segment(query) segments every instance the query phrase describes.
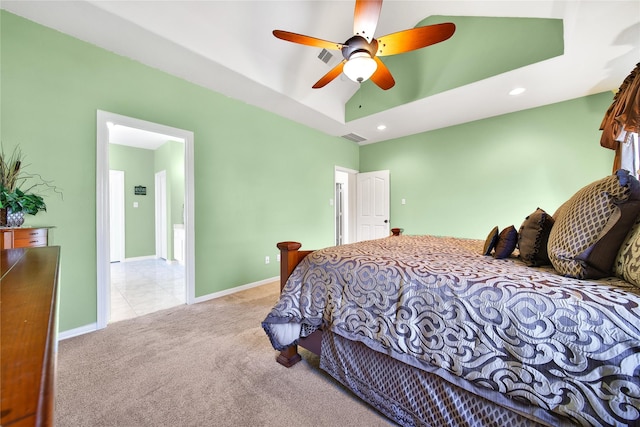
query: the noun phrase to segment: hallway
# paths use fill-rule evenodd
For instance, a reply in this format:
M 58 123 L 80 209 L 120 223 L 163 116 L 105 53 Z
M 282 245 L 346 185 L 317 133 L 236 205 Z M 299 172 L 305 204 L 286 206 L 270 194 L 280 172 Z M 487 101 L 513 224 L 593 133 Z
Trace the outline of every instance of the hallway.
M 186 303 L 185 292 L 185 267 L 177 263 L 168 263 L 162 259 L 149 259 L 147 260 L 120 262 L 111 264 L 111 310 L 110 323 L 151 313 L 160 310 Z

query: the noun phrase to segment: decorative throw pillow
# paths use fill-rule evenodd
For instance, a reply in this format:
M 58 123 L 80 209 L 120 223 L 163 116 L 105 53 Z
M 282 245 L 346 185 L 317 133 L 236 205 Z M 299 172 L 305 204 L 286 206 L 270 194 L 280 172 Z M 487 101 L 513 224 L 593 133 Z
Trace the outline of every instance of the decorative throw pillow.
M 549 257 L 547 251 L 547 245 L 549 237 L 554 221 L 553 217 L 542 209 L 538 207 L 533 213 L 526 217 L 518 232 L 518 245 L 521 260 L 530 266 L 539 266 L 546 265 L 550 263 Z
M 554 213 L 552 216 L 554 219 L 554 221 L 556 221 L 561 217 L 559 216 L 563 215 L 566 210 L 568 203 L 568 201 L 565 201 Z
M 598 278 L 611 276 L 615 267 L 614 263 L 621 244 L 632 227 L 635 220 L 640 209 L 640 201 L 633 200 L 618 206 L 619 209 L 612 215 L 605 228 L 600 234 L 602 237 L 592 246 L 576 257 L 579 260 L 584 261 L 587 278 Z
M 490 232 L 485 241 L 484 247 L 483 250 L 483 255 L 487 256 L 492 254 L 491 253 L 494 248 L 495 248 L 498 238 L 498 228 L 496 225 Z
M 560 274 L 581 279 L 606 277 L 612 274 L 614 261 L 622 243 L 640 211 L 640 182 L 625 170 L 619 170 L 614 174 L 585 186 L 570 198 L 564 211 L 553 228 L 548 243 L 549 256 L 554 267 Z
M 498 237 L 493 256 L 494 258 L 499 259 L 505 258 L 511 255 L 515 248 L 517 244 L 518 238 L 518 234 L 513 224 L 501 231 Z
M 640 286 L 640 217 L 638 217 L 633 226 L 622 243 L 614 264 L 615 275 L 637 286 Z

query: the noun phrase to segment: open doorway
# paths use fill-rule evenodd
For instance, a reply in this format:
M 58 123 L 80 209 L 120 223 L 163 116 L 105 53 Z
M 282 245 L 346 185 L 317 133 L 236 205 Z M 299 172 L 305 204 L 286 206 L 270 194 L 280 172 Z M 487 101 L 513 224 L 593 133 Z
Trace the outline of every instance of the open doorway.
M 345 244 L 355 242 L 356 220 L 356 179 L 358 172 L 351 169 L 335 166 L 334 179 L 335 196 L 334 200 L 335 220 L 335 245 Z
M 161 272 L 152 274 L 168 277 L 175 276 L 173 272 L 164 269 L 174 264 L 182 268 L 184 285 L 181 297 L 182 303 L 193 304 L 195 294 L 194 271 L 194 233 L 193 136 L 192 132 L 102 111 L 97 111 L 97 265 L 98 269 L 97 310 L 97 329 L 104 328 L 109 321 L 111 312 L 112 287 L 111 250 L 111 211 L 109 178 L 110 174 L 110 129 L 123 127 L 164 135 L 182 142 L 184 155 L 181 160 L 184 177 L 181 184 L 183 191 L 179 196 L 180 200 L 171 204 L 175 213 L 165 226 L 164 236 L 168 242 L 173 240 L 173 229 L 168 223 L 177 222 L 181 229 L 182 263 L 177 262 L 170 249 L 164 259 L 159 258 L 155 242 L 155 228 L 151 232 L 151 250 L 144 249 L 142 253 L 152 252 L 153 256 L 141 256 L 133 249 L 129 248 L 132 261 L 143 261 L 153 265 L 153 269 L 162 268 Z M 133 183 L 128 183 L 125 188 L 125 193 L 132 193 L 143 198 L 131 199 L 126 202 L 127 208 L 136 213 L 142 211 L 144 206 L 155 199 L 155 195 L 152 191 L 147 195 L 145 186 L 136 184 L 134 189 Z M 148 222 L 152 227 L 158 214 L 156 210 L 158 206 L 154 203 L 148 204 L 152 204 Z M 139 242 L 146 239 L 134 238 L 130 241 Z M 165 207 L 170 205 L 167 200 Z M 123 265 L 130 264 L 124 261 Z
M 110 240 L 111 252 L 110 277 L 110 323 L 128 319 L 184 304 L 186 297 L 184 266 L 173 253 L 174 227 L 183 227 L 184 183 L 184 139 L 146 130 L 116 124 L 109 126 L 110 195 Z M 118 242 L 125 243 L 120 256 L 115 256 Z M 114 179 L 118 175 L 122 178 Z
M 335 192 L 333 201 L 335 216 L 335 245 L 339 245 L 388 236 L 390 228 L 389 205 L 389 171 L 385 170 L 363 173 L 342 167 L 336 166 L 334 173 L 334 186 Z

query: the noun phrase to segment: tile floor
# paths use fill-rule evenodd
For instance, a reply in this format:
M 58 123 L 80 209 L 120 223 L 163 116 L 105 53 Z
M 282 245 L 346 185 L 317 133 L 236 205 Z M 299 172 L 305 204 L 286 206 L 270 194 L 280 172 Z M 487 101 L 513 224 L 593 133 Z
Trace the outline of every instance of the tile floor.
M 169 263 L 161 259 L 144 260 L 120 262 L 111 264 L 111 315 L 110 322 L 118 321 L 139 316 L 185 303 L 185 267 L 177 263 Z

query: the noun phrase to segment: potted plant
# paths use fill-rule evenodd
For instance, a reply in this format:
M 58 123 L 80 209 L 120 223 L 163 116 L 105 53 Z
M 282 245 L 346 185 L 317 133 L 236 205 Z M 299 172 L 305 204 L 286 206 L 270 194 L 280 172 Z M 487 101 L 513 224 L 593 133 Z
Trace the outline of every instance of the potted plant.
M 59 189 L 49 181 L 45 181 L 40 175 L 25 172 L 24 157 L 19 147 L 17 145 L 10 156 L 5 155 L 4 148 L 0 145 L 0 226 L 18 226 L 22 224 L 24 214 L 36 215 L 39 211 L 46 211 L 46 205 L 42 196 L 32 191 L 35 189 L 43 186 L 61 194 Z M 20 187 L 30 180 L 34 181 L 29 187 L 24 190 Z

